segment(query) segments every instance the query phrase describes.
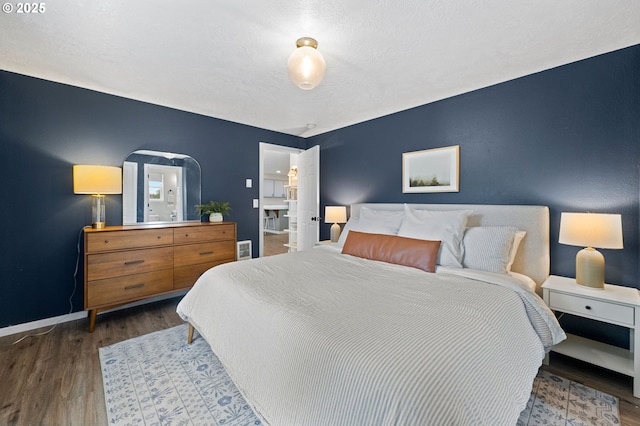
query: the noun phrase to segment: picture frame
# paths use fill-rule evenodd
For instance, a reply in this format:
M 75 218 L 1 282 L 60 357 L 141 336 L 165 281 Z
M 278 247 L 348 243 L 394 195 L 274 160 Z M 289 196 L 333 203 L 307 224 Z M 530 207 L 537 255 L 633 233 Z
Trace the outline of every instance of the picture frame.
M 403 193 L 444 192 L 459 192 L 459 145 L 445 147 L 411 152 L 402 153 L 402 183 Z

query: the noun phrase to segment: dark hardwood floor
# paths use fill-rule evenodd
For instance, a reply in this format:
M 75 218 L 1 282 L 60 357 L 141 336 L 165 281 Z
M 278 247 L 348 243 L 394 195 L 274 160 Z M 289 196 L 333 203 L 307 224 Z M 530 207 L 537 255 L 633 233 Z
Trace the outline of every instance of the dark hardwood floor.
M 183 323 L 174 310 L 180 298 L 176 298 L 105 314 L 99 316 L 94 333 L 87 333 L 88 320 L 79 320 L 58 325 L 52 332 L 44 336 L 30 337 L 16 344 L 11 344 L 28 332 L 0 338 L 0 425 L 107 425 L 98 348 Z M 620 399 L 621 425 L 640 426 L 640 399 L 633 398 L 631 390 L 631 379 L 560 355 L 552 354 L 550 366 L 545 368 L 557 374 L 614 395 Z
M 29 337 L 17 344 L 11 345 L 26 333 L 0 338 L 0 425 L 108 425 L 107 421 L 98 348 L 184 323 L 174 311 L 179 299 L 170 299 L 164 301 L 99 315 L 94 333 L 88 333 L 88 320 L 80 320 L 59 324 L 49 335 Z

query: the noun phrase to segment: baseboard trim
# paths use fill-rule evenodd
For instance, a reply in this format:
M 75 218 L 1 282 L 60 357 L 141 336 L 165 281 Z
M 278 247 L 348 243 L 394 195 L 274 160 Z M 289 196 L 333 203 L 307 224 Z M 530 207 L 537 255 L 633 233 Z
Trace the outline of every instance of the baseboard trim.
M 54 317 L 47 318 L 26 323 L 0 328 L 0 337 L 2 337 L 19 333 L 31 331 L 39 328 L 51 326 L 61 323 L 72 321 L 79 319 L 86 318 L 87 316 L 86 310 Z
M 86 318 L 88 317 L 88 311 L 79 311 L 72 313 L 54 317 L 47 318 L 30 322 L 0 328 L 0 337 L 3 337 L 19 333 L 31 331 L 37 329 L 75 320 Z M 182 296 L 187 293 L 189 289 L 185 289 L 185 290 L 173 293 L 156 296 L 134 302 L 105 311 L 98 314 L 99 317 L 101 314 L 129 308 L 168 299 Z

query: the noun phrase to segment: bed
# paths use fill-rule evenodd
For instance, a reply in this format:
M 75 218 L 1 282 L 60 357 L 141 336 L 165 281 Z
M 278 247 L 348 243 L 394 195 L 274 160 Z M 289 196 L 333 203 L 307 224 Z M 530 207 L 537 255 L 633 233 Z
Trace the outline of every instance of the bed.
M 267 425 L 420 425 L 435 424 L 514 425 L 530 395 L 532 384 L 546 352 L 565 337 L 555 318 L 536 293 L 549 272 L 549 212 L 544 206 L 396 204 L 372 204 L 351 205 L 351 216 L 337 244 L 321 244 L 315 249 L 221 265 L 206 271 L 178 305 L 178 313 L 208 342 L 257 416 Z

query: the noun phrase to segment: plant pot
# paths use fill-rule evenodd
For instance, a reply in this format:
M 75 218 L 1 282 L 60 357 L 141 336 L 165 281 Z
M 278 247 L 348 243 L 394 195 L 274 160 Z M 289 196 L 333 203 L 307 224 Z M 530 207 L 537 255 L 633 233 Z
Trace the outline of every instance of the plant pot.
M 209 221 L 212 222 L 222 222 L 223 220 L 223 215 L 220 213 L 211 213 L 209 216 Z

